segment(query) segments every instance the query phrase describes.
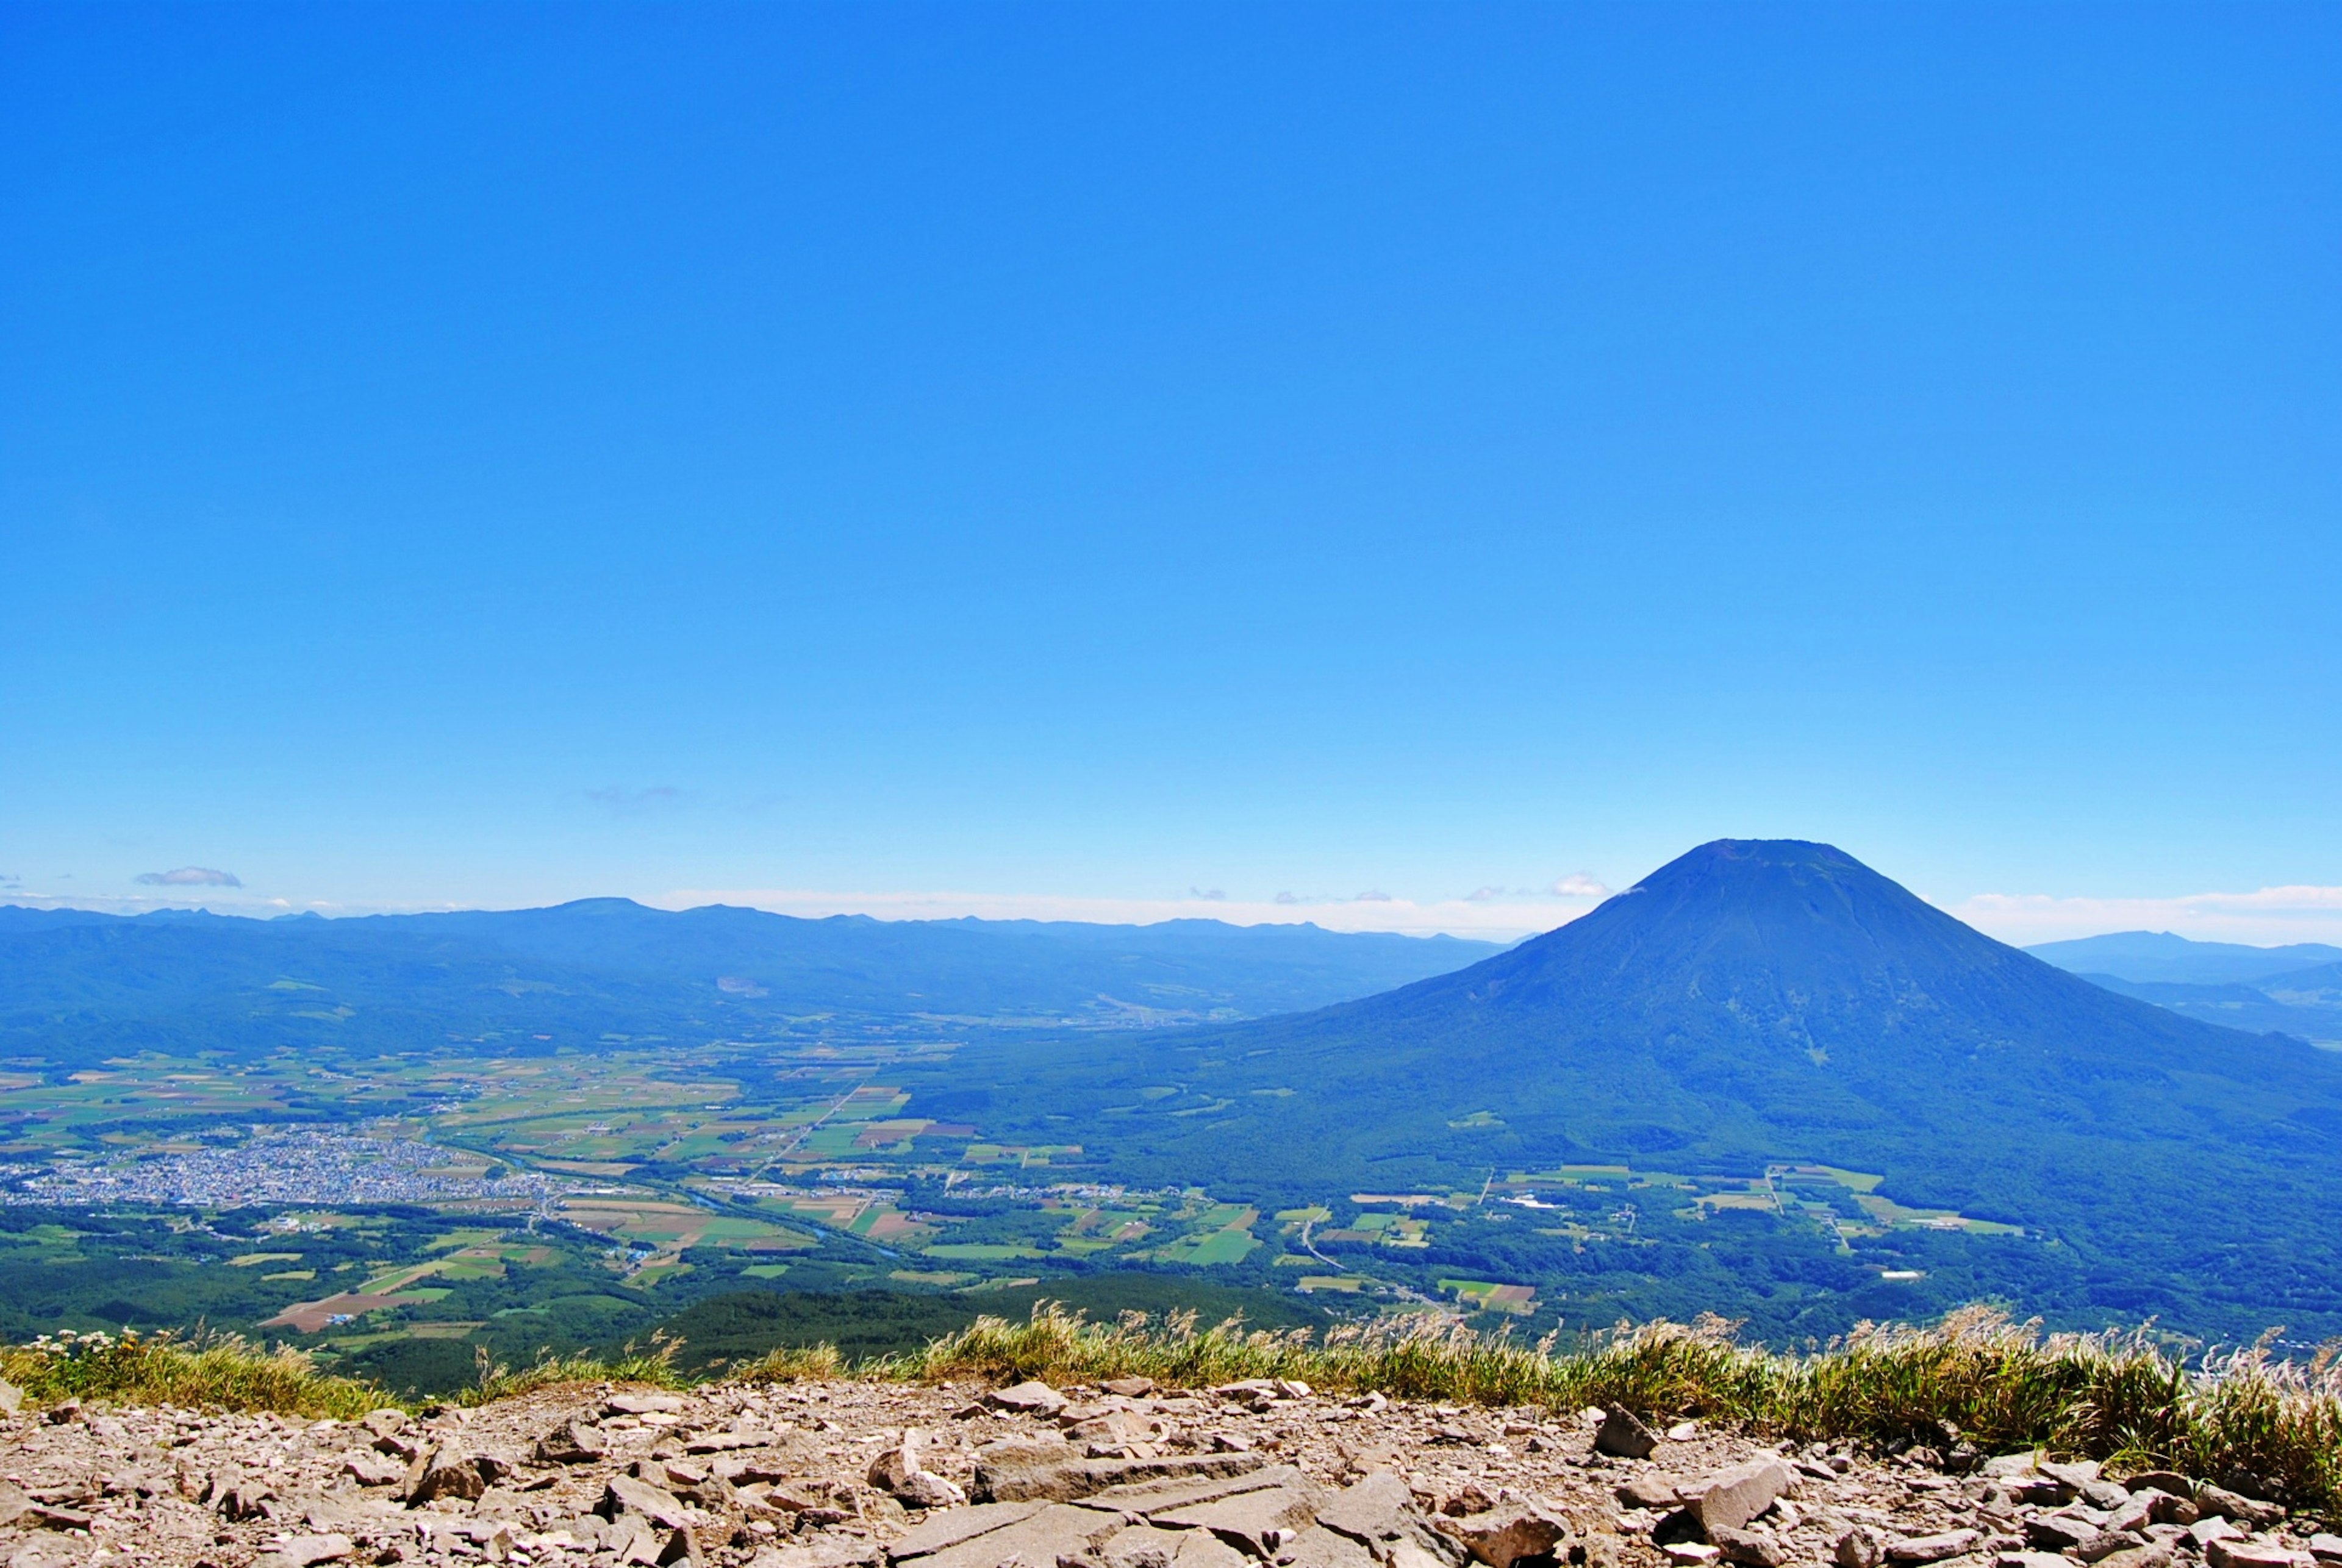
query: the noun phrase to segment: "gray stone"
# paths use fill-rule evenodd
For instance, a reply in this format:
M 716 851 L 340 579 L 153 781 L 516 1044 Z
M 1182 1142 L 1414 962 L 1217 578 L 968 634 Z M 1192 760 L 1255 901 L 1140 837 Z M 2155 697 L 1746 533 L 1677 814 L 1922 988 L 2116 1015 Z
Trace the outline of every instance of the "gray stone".
M 1978 1543 L 1980 1537 L 1975 1530 L 1962 1529 L 1927 1535 L 1893 1540 L 1887 1543 L 1884 1553 L 1889 1563 L 1916 1564 L 1932 1563 L 1965 1554 Z
M 2174 1560 L 2173 1549 L 2167 1543 L 2154 1543 L 2147 1546 L 2127 1550 L 2101 1560 L 2099 1568 L 2169 1568 Z
M 1067 1403 L 1064 1395 L 1046 1383 L 1036 1381 L 1029 1381 L 994 1392 L 985 1396 L 985 1402 L 996 1408 L 1016 1413 L 1053 1415 L 1063 1410 Z
M 1606 1409 L 1602 1422 L 1596 1433 L 1595 1445 L 1600 1453 L 1618 1457 L 1642 1459 L 1649 1457 L 1659 1442 L 1659 1435 L 1633 1413 L 1613 1404 Z
M 2196 1489 L 2194 1483 L 2187 1477 L 2173 1472 L 2157 1470 L 2140 1473 L 2130 1477 L 2125 1483 L 2133 1493 L 2143 1492 L 2160 1492 L 2174 1495 L 2193 1498 Z
M 0 1482 L 0 1527 L 14 1523 L 30 1513 L 35 1505 L 29 1495 L 20 1487 L 12 1483 Z
M 1458 1519 L 1438 1521 L 1435 1527 L 1460 1543 L 1472 1558 L 1493 1568 L 1509 1568 L 1518 1558 L 1560 1556 L 1571 1534 L 1567 1521 L 1533 1503 L 1508 1503 L 1496 1509 Z
M 586 1421 L 573 1419 L 541 1437 L 535 1444 L 535 1456 L 541 1463 L 565 1464 L 587 1463 L 606 1457 L 610 1451 L 607 1437 L 599 1427 Z
M 2219 1486 L 2207 1485 L 2198 1489 L 2195 1500 L 2203 1513 L 2227 1517 L 2258 1529 L 2270 1528 L 2284 1519 L 2288 1512 L 2280 1505 L 2252 1498 Z
M 1108 1540 L 1096 1554 L 1106 1568 L 1171 1568 L 1182 1543 L 1193 1533 L 1166 1530 L 1150 1524 L 1141 1523 L 1128 1526 Z
M 1233 1476 L 1260 1468 L 1265 1462 L 1259 1453 L 1237 1453 L 1125 1459 L 1088 1459 L 1062 1441 L 1050 1444 L 989 1444 L 978 1452 L 971 1498 L 976 1502 L 1067 1501 L 1086 1497 L 1117 1485 L 1147 1481 Z
M 1686 1503 L 1703 1530 L 1709 1536 L 1718 1530 L 1741 1528 L 1759 1515 L 1791 1487 L 1795 1473 L 1778 1458 L 1767 1456 L 1746 1462 L 1691 1482 L 1680 1489 Z
M 1617 1502 L 1624 1506 L 1641 1509 L 1666 1509 L 1678 1506 L 1682 1502 L 1680 1479 L 1676 1476 L 1658 1473 L 1644 1473 L 1631 1477 L 1617 1487 L 1615 1493 Z
M 1262 1489 L 1152 1514 L 1153 1522 L 1172 1528 L 1205 1529 L 1249 1554 L 1265 1559 L 1276 1558 L 1280 1545 L 1315 1523 L 1318 1495 L 1305 1481 L 1302 1484 Z
M 623 1415 L 668 1414 L 679 1413 L 686 1407 L 686 1400 L 676 1395 L 655 1393 L 627 1393 L 614 1394 L 606 1400 L 602 1408 L 605 1414 Z
M 1134 1376 L 1107 1380 L 1100 1385 L 1106 1393 L 1123 1397 L 1135 1398 L 1143 1397 L 1153 1393 L 1156 1387 L 1155 1379 L 1144 1376 Z
M 2055 1553 L 2035 1552 L 2007 1551 L 1999 1553 L 1994 1559 L 1994 1568 L 2070 1568 L 2069 1560 Z
M 603 1519 L 615 1522 L 627 1515 L 638 1516 L 663 1529 L 671 1530 L 688 1526 L 694 1520 L 682 1501 L 662 1488 L 637 1478 L 621 1475 L 608 1478 L 596 1511 Z
M 1313 1523 L 1282 1544 L 1276 1555 L 1276 1562 L 1290 1568 L 1379 1568 L 1377 1558 L 1365 1545 L 1347 1536 Z
M 1106 1512 L 1058 1503 L 1044 1507 L 1023 1519 L 915 1558 L 905 1557 L 897 1546 L 896 1562 L 916 1563 L 919 1568 L 997 1568 L 1014 1559 L 1032 1568 L 1052 1568 L 1061 1556 L 1090 1556 L 1127 1525 L 1122 1517 Z
M 2276 1542 L 2259 1539 L 2220 1538 L 2209 1543 L 2205 1551 L 2205 1560 L 2210 1568 L 2297 1568 L 2302 1554 Z
M 2308 1550 L 2320 1563 L 2342 1563 L 2342 1535 L 2319 1532 L 2312 1536 L 2308 1543 Z
M 2095 1563 L 2121 1552 L 2149 1544 L 2143 1535 L 2129 1530 L 2102 1531 L 2077 1543 L 2071 1550 L 2071 1554 L 2084 1562 Z
M 2237 1525 L 2224 1516 L 2216 1515 L 2200 1520 L 2186 1528 L 2185 1536 L 2199 1553 L 2216 1540 L 2238 1537 L 2244 1533 Z
M 339 1533 L 291 1536 L 274 1551 L 255 1559 L 253 1568 L 313 1568 L 315 1564 L 336 1561 L 352 1555 L 357 1548 L 350 1536 Z
M 1838 1568 L 1877 1568 L 1884 1557 L 1883 1543 L 1876 1532 L 1867 1526 L 1856 1525 L 1842 1533 L 1835 1543 L 1834 1559 Z
M 933 1513 L 896 1541 L 891 1550 L 896 1557 L 908 1557 L 938 1552 L 966 1540 L 1024 1521 L 1039 1513 L 1046 1505 L 1038 1502 L 983 1503 Z
M 21 1411 L 24 1398 L 22 1390 L 4 1378 L 0 1378 L 0 1414 L 15 1415 Z
M 398 1483 L 405 1476 L 405 1467 L 388 1456 L 363 1450 L 349 1453 L 344 1460 L 343 1472 L 364 1486 L 385 1486 Z
M 1317 1523 L 1364 1543 L 1373 1543 L 1405 1535 L 1415 1513 L 1411 1490 L 1402 1478 L 1386 1469 L 1372 1473 L 1330 1498 L 1316 1512 Z
M 2087 1521 L 2070 1514 L 2050 1513 L 2028 1521 L 2024 1531 L 2028 1543 L 2050 1552 L 2062 1553 L 2098 1534 L 2100 1527 Z
M 1723 1561 L 1744 1565 L 1747 1568 L 1779 1568 L 1787 1560 L 1780 1541 L 1771 1531 L 1757 1527 L 1717 1531 L 1710 1543 L 1716 1546 Z
M 442 1448 L 419 1456 L 408 1469 L 405 1496 L 410 1505 L 418 1506 L 434 1502 L 450 1500 L 470 1501 L 480 1498 L 486 1489 L 486 1480 L 474 1456 Z
M 2014 1478 L 2034 1473 L 2041 1456 L 2038 1449 L 1993 1456 L 1985 1460 L 1980 1467 L 1979 1473 L 1987 1478 Z

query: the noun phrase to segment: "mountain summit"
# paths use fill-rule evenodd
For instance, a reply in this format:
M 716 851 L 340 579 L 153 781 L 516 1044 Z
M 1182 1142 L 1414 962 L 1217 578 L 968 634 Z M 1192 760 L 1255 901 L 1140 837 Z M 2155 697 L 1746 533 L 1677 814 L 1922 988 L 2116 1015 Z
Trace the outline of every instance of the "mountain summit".
M 1717 840 L 1680 856 L 1578 920 L 1464 970 L 1316 1013 L 1130 1042 L 1119 1057 L 1019 1063 L 1052 1091 L 1016 1096 L 1057 1113 L 1081 1105 L 1116 1163 L 1139 1178 L 1214 1170 L 1272 1202 L 1339 1190 L 1474 1189 L 1490 1176 L 1576 1164 L 1631 1164 L 1637 1171 L 1761 1175 L 1770 1164 L 1817 1164 L 1878 1176 L 1881 1196 L 2015 1225 L 2061 1245 L 2126 1253 L 2126 1278 L 2167 1267 L 2217 1279 L 2220 1257 L 2259 1249 L 2253 1273 L 2299 1278 L 2327 1301 L 2342 1277 L 2342 1253 L 2329 1238 L 2305 1248 L 2296 1217 L 2342 1197 L 2342 1060 L 2295 1040 L 2214 1027 L 2112 993 L 1977 932 L 1831 845 L 1799 842 Z M 2285 1225 L 2265 1223 L 2271 1204 L 2288 1211 Z

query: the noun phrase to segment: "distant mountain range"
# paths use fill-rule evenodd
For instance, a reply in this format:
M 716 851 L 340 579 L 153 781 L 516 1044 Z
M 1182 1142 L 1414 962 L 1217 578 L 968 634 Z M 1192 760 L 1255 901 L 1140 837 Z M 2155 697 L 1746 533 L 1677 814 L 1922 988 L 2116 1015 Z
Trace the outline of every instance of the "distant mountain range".
M 306 915 L 267 921 L 175 912 L 131 916 L 0 905 L 0 1054 L 68 1062 L 144 1049 L 250 1051 L 312 1041 L 376 1052 L 445 1046 L 454 1040 L 500 1045 L 588 1044 L 619 1034 L 709 1038 L 816 1014 L 980 1025 L 1110 1026 L 1232 1019 L 1315 1008 L 1459 968 L 1502 949 L 1457 938 L 1334 933 L 1307 924 L 1245 927 L 1194 919 L 1142 926 L 971 920 L 889 923 L 855 915 L 811 921 L 725 905 L 667 913 L 616 898 L 535 909 L 330 919 Z
M 1466 1188 L 1508 1173 L 1605 1162 L 1664 1172 L 1763 1174 L 1770 1164 L 1802 1162 L 1880 1175 L 1884 1196 L 2024 1227 L 2064 1251 L 2007 1253 L 2003 1284 L 2065 1259 L 2090 1305 L 2219 1322 L 2223 1298 L 2267 1322 L 2335 1322 L 2342 1241 L 2329 1222 L 2342 1198 L 2342 1058 L 2291 1039 L 2221 1028 L 2116 994 L 1981 934 L 1837 850 L 1817 843 L 1717 841 L 1672 862 L 1579 920 L 1461 971 L 1310 1014 L 1126 1039 L 1076 1059 L 1007 1045 L 962 1061 L 929 1106 L 1010 1132 L 1086 1127 L 1113 1168 L 1136 1180 L 1197 1179 L 1276 1204 L 1360 1185 L 1382 1192 Z
M 2205 1021 L 2255 1032 L 2282 1032 L 2320 1044 L 2342 1046 L 2342 948 L 2315 943 L 2270 947 L 2194 941 L 2168 933 L 2129 932 L 2037 945 L 2026 951 L 2109 989 Z

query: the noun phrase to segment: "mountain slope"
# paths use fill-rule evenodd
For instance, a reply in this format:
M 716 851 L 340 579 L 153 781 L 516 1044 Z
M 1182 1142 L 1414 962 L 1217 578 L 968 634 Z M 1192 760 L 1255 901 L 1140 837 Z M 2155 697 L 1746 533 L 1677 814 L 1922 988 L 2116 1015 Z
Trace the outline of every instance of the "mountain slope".
M 2091 975 L 2110 975 L 2136 984 L 2253 984 L 2287 973 L 2342 962 L 2342 948 L 2314 943 L 2265 948 L 2236 944 L 2200 942 L 2172 934 L 2137 931 L 2031 945 L 2024 951 L 2069 972 Z
M 1247 1016 L 1319 1006 L 1442 972 L 1498 950 L 1491 944 L 1190 921 L 1143 927 L 966 921 L 888 923 L 854 916 L 813 921 L 717 905 L 674 914 L 610 898 L 535 910 L 267 922 L 181 913 L 130 917 L 0 907 L 0 1054 L 75 1063 L 129 1049 L 247 1051 L 316 1041 L 374 1052 L 443 1045 L 455 1039 L 589 1044 L 613 1033 L 708 1037 L 826 1012 L 908 1021 L 942 1016 L 1006 1022 L 1104 1024 Z
M 2167 1267 L 2209 1271 L 2223 1250 L 2252 1252 L 2251 1275 L 2326 1293 L 2342 1276 L 2342 1252 L 2311 1217 L 2342 1196 L 2342 1061 L 2295 1041 L 2217 1028 L 2107 991 L 1977 933 L 1832 847 L 1801 843 L 1718 841 L 1682 856 L 1579 921 L 1461 972 L 1307 1015 L 1124 1042 L 1106 1064 L 1016 1062 L 1018 1094 L 968 1085 L 969 1112 L 999 1119 L 1025 1102 L 1093 1125 L 1109 1158 L 1134 1175 L 1167 1180 L 1176 1170 L 1248 1185 L 1266 1200 L 1425 1182 L 1470 1188 L 1490 1174 L 1622 1160 L 1646 1170 L 1759 1173 L 1767 1162 L 1812 1162 L 1882 1174 L 1887 1196 L 2025 1226 L 2082 1250 L 2134 1287 Z

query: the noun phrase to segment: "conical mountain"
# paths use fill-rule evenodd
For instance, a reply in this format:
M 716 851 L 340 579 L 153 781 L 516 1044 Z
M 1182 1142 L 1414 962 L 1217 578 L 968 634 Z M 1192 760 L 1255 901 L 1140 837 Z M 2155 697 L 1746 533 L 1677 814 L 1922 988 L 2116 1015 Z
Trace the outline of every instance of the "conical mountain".
M 2342 1060 L 2293 1039 L 2220 1029 L 2110 993 L 1980 934 L 1827 844 L 1722 840 L 1696 848 L 1576 922 L 1460 972 L 1311 1014 L 1136 1041 L 1121 1052 L 1021 1062 L 1035 1088 L 979 1094 L 992 1125 L 1019 1104 L 1048 1104 L 1056 1125 L 1084 1123 L 1117 1169 L 1169 1181 L 1202 1171 L 1266 1203 L 1359 1188 L 1473 1187 L 1489 1175 L 1602 1162 L 1668 1172 L 1760 1174 L 1771 1164 L 1817 1164 L 1876 1174 L 1891 1198 L 2019 1226 L 2057 1244 L 2129 1257 L 2122 1271 L 2218 1268 L 2217 1258 L 2258 1251 L 2251 1272 L 2296 1277 L 2334 1312 L 2342 1256 L 2322 1220 L 2342 1195 Z

